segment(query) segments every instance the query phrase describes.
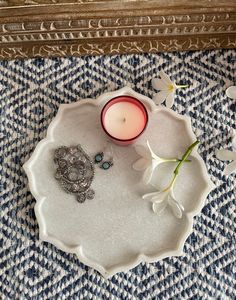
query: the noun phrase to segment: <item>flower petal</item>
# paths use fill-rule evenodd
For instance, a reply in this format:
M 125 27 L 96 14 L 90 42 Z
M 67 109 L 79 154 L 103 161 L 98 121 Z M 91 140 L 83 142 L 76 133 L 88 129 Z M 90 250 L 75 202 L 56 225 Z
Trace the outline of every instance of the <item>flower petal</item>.
M 152 208 L 154 212 L 155 213 L 159 216 L 161 215 L 166 208 L 167 204 L 167 203 L 168 202 L 164 201 L 159 203 L 155 202 L 152 204 Z
M 143 197 L 142 198 L 151 202 L 154 202 L 159 203 L 165 201 L 168 194 L 168 191 L 156 191 L 158 192 L 154 192 L 143 195 Z
M 134 163 L 132 167 L 133 167 L 134 170 L 138 171 L 142 171 L 146 169 L 149 163 L 149 161 L 148 160 L 144 158 L 141 158 L 139 159 Z
M 148 193 L 142 196 L 143 199 L 153 202 L 158 201 L 156 202 L 161 202 L 165 199 L 166 193 L 167 192 L 159 191 L 155 191 L 157 192 Z M 156 200 L 154 201 L 153 199 L 155 198 Z M 161 200 L 158 200 L 159 199 Z
M 167 86 L 172 85 L 173 85 L 173 83 L 168 75 L 162 70 L 161 70 L 159 74 L 161 78 L 166 84 Z
M 174 98 L 175 94 L 176 93 L 172 92 L 167 96 L 166 101 L 166 105 L 169 109 L 170 108 L 172 107 L 174 103 Z
M 166 91 L 161 91 L 157 93 L 156 93 L 154 97 L 153 96 L 153 101 L 158 105 L 164 102 L 170 92 Z
M 168 88 L 168 84 L 166 84 L 166 82 L 161 79 L 154 78 L 152 81 L 152 85 L 154 89 L 159 90 L 166 90 L 167 92 Z
M 151 155 L 151 156 L 156 162 L 157 163 L 156 166 L 161 163 L 164 162 L 164 159 L 161 158 L 155 154 L 151 148 L 149 141 L 145 142 L 147 143 L 147 146 Z
M 145 200 L 152 201 L 153 197 L 158 194 L 162 193 L 162 191 L 158 191 L 156 192 L 148 193 L 143 195 L 142 198 Z
M 143 179 L 142 177 L 144 183 L 147 184 L 149 184 L 150 180 L 151 181 L 153 173 L 155 168 L 154 169 L 153 164 L 151 164 L 145 171 L 143 175 Z
M 229 163 L 225 168 L 223 172 L 224 175 L 229 175 L 234 172 L 236 171 L 236 161 L 232 161 L 234 162 Z
M 159 203 L 164 202 L 166 202 L 167 194 L 167 193 L 162 192 L 162 193 L 154 195 L 152 199 L 151 198 L 151 202 Z
M 236 135 L 235 135 L 232 140 L 232 145 L 235 150 L 236 150 Z
M 184 211 L 184 207 L 174 199 L 173 194 L 168 196 L 168 202 L 173 213 L 177 218 L 182 218 L 182 212 Z
M 150 160 L 151 159 L 151 155 L 149 150 L 146 146 L 140 145 L 135 145 L 134 147 L 136 152 L 142 157 L 148 159 L 146 160 Z
M 226 93 L 227 97 L 228 97 L 232 99 L 236 99 L 236 86 L 231 86 L 227 88 Z
M 221 160 L 225 161 L 226 160 L 232 160 L 236 159 L 236 152 L 234 152 L 229 150 L 221 149 L 223 150 L 218 150 L 216 153 L 216 157 Z
M 155 156 L 155 154 L 151 148 L 151 147 L 149 142 L 148 139 L 146 143 L 149 150 L 151 154 L 151 156 Z

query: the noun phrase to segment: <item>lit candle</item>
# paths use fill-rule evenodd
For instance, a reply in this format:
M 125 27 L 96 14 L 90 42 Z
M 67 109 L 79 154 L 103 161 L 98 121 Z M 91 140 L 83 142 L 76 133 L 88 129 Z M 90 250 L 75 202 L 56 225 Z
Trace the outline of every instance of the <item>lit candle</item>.
M 103 108 L 101 115 L 101 120 L 102 126 L 107 135 L 116 143 L 122 145 L 128 145 L 132 143 L 142 134 L 145 129 L 147 125 L 148 120 L 148 116 L 147 111 L 144 105 L 138 100 L 132 97 L 128 96 L 120 96 L 110 100 Z

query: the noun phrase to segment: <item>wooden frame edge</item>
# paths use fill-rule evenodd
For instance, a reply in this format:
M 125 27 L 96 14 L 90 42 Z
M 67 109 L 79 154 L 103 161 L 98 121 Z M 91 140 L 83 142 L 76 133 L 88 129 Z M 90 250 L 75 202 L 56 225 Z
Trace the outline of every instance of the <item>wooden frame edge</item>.
M 134 1 L 126 1 L 126 6 L 122 9 L 121 1 L 117 1 L 116 10 L 111 5 L 111 1 L 98 1 L 103 4 L 98 7 L 97 2 L 76 4 L 68 3 L 58 5 L 50 4 L 43 4 L 40 0 L 38 6 L 0 7 L 0 59 L 13 59 L 38 57 L 97 55 L 150 52 L 198 50 L 228 48 L 236 48 L 236 2 L 223 0 L 221 4 L 209 6 L 209 1 L 207 6 L 202 5 L 184 6 L 185 0 L 179 0 L 168 6 L 157 6 L 157 1 L 150 1 L 148 6 L 146 1 L 137 1 L 138 5 L 134 10 Z

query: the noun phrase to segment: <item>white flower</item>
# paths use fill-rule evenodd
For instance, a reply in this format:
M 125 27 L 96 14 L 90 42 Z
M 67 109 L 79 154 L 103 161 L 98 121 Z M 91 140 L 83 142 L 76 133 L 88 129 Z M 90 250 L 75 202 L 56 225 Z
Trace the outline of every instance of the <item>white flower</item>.
M 146 142 L 147 146 L 140 145 L 136 145 L 135 148 L 136 152 L 142 157 L 136 161 L 133 165 L 133 168 L 137 171 L 144 171 L 143 178 L 144 183 L 148 184 L 151 180 L 154 171 L 159 164 L 165 162 L 166 160 L 159 157 L 153 152 L 148 141 Z
M 223 172 L 224 175 L 228 175 L 236 171 L 236 151 L 232 151 L 224 149 L 220 150 L 219 149 L 216 153 L 217 158 L 223 161 L 227 161 L 232 160 L 232 162 L 228 164 L 225 168 Z M 234 149 L 236 150 L 236 134 L 233 138 L 232 143 Z
M 160 79 L 154 78 L 152 81 L 152 85 L 154 89 L 159 90 L 158 94 L 157 92 L 153 99 L 156 104 L 158 105 L 166 101 L 166 106 L 170 108 L 172 107 L 174 103 L 175 91 L 179 88 L 187 87 L 187 85 L 177 85 L 173 82 L 171 80 L 167 74 L 162 70 L 160 72 Z
M 154 193 L 145 194 L 142 199 L 146 199 L 152 202 L 152 208 L 154 212 L 158 215 L 161 215 L 168 205 L 171 209 L 174 215 L 178 218 L 182 218 L 183 210 L 184 212 L 184 207 L 176 200 L 174 196 L 172 187 L 169 188 L 162 191 L 152 192 Z

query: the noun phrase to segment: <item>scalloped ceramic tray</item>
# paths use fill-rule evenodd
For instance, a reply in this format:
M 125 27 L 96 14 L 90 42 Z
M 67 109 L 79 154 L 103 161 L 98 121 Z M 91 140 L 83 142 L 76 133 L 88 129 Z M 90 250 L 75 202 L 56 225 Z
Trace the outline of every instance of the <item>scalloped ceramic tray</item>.
M 108 277 L 118 272 L 128 270 L 143 261 L 153 262 L 169 256 L 181 255 L 184 243 L 192 229 L 193 218 L 201 209 L 208 194 L 213 186 L 209 178 L 203 161 L 195 148 L 191 156 L 191 163 L 185 163 L 181 169 L 181 173 L 176 182 L 174 189 L 179 201 L 185 208 L 182 219 L 177 219 L 168 208 L 160 217 L 154 213 L 149 202 L 142 199 L 143 194 L 155 191 L 153 187 L 144 185 L 141 180 L 143 174 L 132 169 L 132 164 L 139 158 L 133 146 L 124 147 L 113 145 L 114 159 L 114 166 L 106 171 L 96 167 L 94 180 L 92 184 L 95 194 L 95 198 L 78 204 L 73 195 L 66 194 L 54 177 L 55 167 L 53 160 L 54 150 L 61 145 L 68 146 L 81 144 L 83 148 L 92 159 L 96 153 L 102 150 L 107 141 L 107 137 L 100 126 L 100 113 L 102 108 L 107 101 L 119 95 L 130 95 L 143 102 L 149 113 L 149 123 L 145 132 L 135 144 L 144 144 L 148 139 L 155 153 L 162 157 L 181 157 L 190 144 L 196 140 L 191 128 L 190 119 L 176 114 L 171 110 L 161 106 L 157 107 L 152 100 L 126 87 L 120 90 L 101 95 L 97 100 L 91 99 L 82 100 L 72 104 L 61 104 L 57 115 L 48 128 L 47 135 L 37 146 L 31 158 L 25 163 L 24 168 L 28 176 L 30 189 L 37 201 L 35 210 L 40 229 L 40 239 L 51 243 L 66 252 L 75 253 L 82 262 L 98 270 L 103 276 Z M 166 186 L 175 167 L 175 163 L 165 163 L 158 166 L 158 170 L 153 177 L 154 184 L 160 189 Z

